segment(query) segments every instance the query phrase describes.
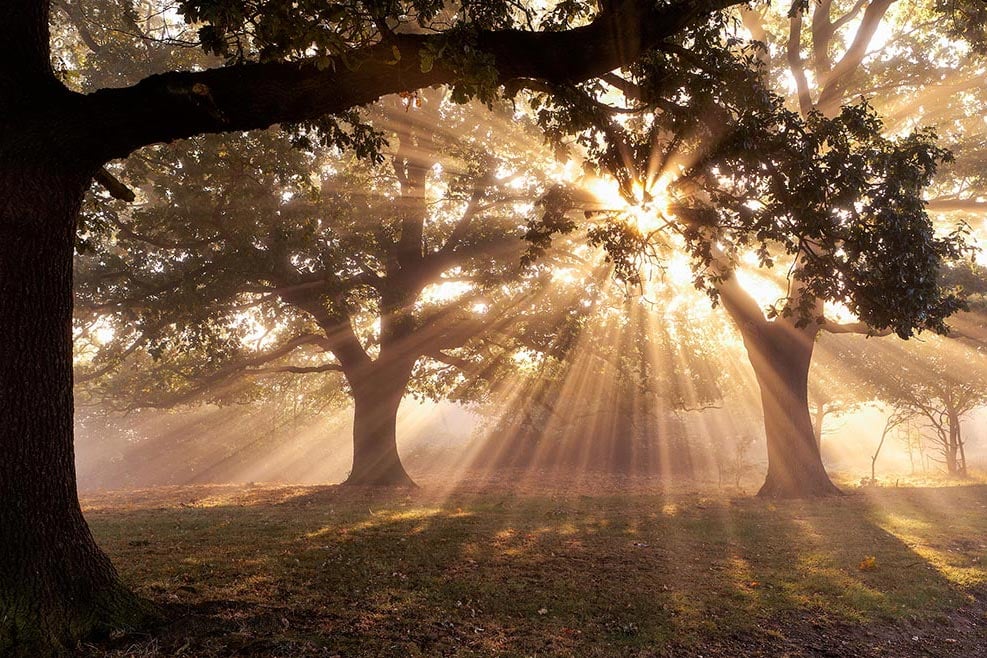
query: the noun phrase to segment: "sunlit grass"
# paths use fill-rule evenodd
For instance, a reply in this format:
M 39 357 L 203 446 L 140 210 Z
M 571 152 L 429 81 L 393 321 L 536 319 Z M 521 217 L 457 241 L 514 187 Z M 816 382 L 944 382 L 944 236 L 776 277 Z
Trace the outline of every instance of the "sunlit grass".
M 176 488 L 134 506 L 115 494 L 89 500 L 87 516 L 98 538 L 132 586 L 149 599 L 191 613 L 193 621 L 164 629 L 154 641 L 164 655 L 183 644 L 195 656 L 230 655 L 231 649 L 248 644 L 274 655 L 482 655 L 555 655 L 624 656 L 645 647 L 730 646 L 739 636 L 763 647 L 781 646 L 817 629 L 866 628 L 905 619 L 923 621 L 960 609 L 987 581 L 983 560 L 987 557 L 987 486 L 928 490 L 892 489 L 859 491 L 839 500 L 767 504 L 759 500 L 679 494 L 566 491 L 522 492 L 493 488 L 390 495 L 355 493 L 324 487 L 206 489 Z M 877 568 L 864 571 L 859 565 L 872 556 Z M 193 496 L 209 505 L 187 504 Z

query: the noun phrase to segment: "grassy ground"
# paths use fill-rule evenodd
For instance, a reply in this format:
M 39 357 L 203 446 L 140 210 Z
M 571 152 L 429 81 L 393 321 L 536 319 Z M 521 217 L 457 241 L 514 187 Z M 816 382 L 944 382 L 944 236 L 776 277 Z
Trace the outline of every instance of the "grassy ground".
M 86 649 L 87 656 L 602 656 L 987 656 L 987 486 L 858 490 L 841 499 L 812 502 L 770 503 L 746 497 L 709 497 L 694 493 L 654 494 L 646 486 L 622 490 L 593 483 L 561 492 L 550 489 L 512 492 L 505 486 L 474 486 L 440 494 L 429 485 L 411 493 L 370 494 L 329 487 L 188 487 L 94 495 L 84 501 L 88 520 L 128 584 L 166 610 L 168 622 L 148 635 L 125 635 Z

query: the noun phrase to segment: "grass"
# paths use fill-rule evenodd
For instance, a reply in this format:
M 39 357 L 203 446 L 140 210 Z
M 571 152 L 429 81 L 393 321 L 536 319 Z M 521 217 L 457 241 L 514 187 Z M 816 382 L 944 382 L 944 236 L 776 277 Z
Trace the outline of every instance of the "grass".
M 437 495 L 428 486 L 412 493 L 371 494 L 328 487 L 185 487 L 92 496 L 85 501 L 87 519 L 129 585 L 169 611 L 170 623 L 148 635 L 125 635 L 86 650 L 89 656 L 423 656 L 444 655 L 517 656 L 976 655 L 987 646 L 982 594 L 987 593 L 987 485 L 933 489 L 889 488 L 855 492 L 834 501 L 770 503 L 754 499 L 582 488 L 568 493 L 546 490 L 516 493 L 495 485 Z

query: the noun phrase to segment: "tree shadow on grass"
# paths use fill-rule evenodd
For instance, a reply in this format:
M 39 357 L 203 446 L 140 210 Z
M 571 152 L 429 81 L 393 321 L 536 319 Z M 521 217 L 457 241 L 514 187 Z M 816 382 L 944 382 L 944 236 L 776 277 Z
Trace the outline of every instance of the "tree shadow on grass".
M 698 496 L 598 495 L 519 496 L 489 493 L 438 500 L 413 494 L 369 495 L 332 489 L 311 490 L 280 505 L 132 512 L 95 518 L 92 526 L 127 578 L 143 594 L 169 607 L 174 620 L 151 637 L 126 637 L 90 650 L 89 655 L 286 655 L 405 656 L 409 655 L 754 656 L 976 655 L 987 642 L 976 618 L 985 608 L 968 597 L 979 592 L 977 561 L 986 551 L 970 543 L 985 526 L 971 513 L 944 520 L 942 510 L 953 497 L 966 508 L 987 503 L 987 488 L 929 494 L 901 490 L 812 502 L 770 503 L 754 499 L 710 500 Z M 941 565 L 915 532 L 936 533 L 953 561 Z M 872 571 L 859 568 L 868 557 L 874 558 Z

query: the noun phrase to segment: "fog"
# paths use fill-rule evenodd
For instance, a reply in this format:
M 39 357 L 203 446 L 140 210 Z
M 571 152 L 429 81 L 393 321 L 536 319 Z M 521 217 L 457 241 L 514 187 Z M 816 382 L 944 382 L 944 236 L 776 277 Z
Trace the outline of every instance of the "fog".
M 204 406 L 193 410 L 147 411 L 128 415 L 80 419 L 76 427 L 76 460 L 80 489 L 85 491 L 138 489 L 168 485 L 209 484 L 337 484 L 346 480 L 352 461 L 352 409 L 343 408 L 331 416 L 295 422 L 278 418 L 270 408 Z M 437 486 L 479 478 L 528 476 L 532 480 L 553 470 L 550 462 L 491 470 L 478 456 L 499 439 L 484 429 L 484 416 L 454 403 L 424 403 L 407 397 L 398 416 L 398 448 L 410 474 L 424 485 Z M 767 460 L 762 427 L 756 422 L 758 410 L 727 400 L 720 409 L 681 413 L 692 469 L 669 476 L 656 464 L 653 469 L 635 468 L 634 475 L 650 480 L 657 491 L 666 487 L 704 491 L 736 491 L 737 466 L 736 440 L 745 435 L 753 439 L 739 457 L 741 490 L 752 491 L 763 481 Z M 877 448 L 887 415 L 878 405 L 872 405 L 829 421 L 823 432 L 822 455 L 829 471 L 841 481 L 854 485 L 871 474 L 871 456 Z M 892 432 L 878 456 L 875 473 L 885 486 L 944 481 L 944 466 L 927 455 L 924 464 L 915 450 L 911 460 L 901 432 Z M 978 474 L 987 470 L 987 410 L 979 409 L 963 421 L 969 470 Z M 567 463 L 560 475 L 576 479 L 607 473 L 591 462 L 580 468 Z M 654 436 L 650 441 L 660 443 L 662 437 Z M 721 435 L 712 441 L 710 433 Z

